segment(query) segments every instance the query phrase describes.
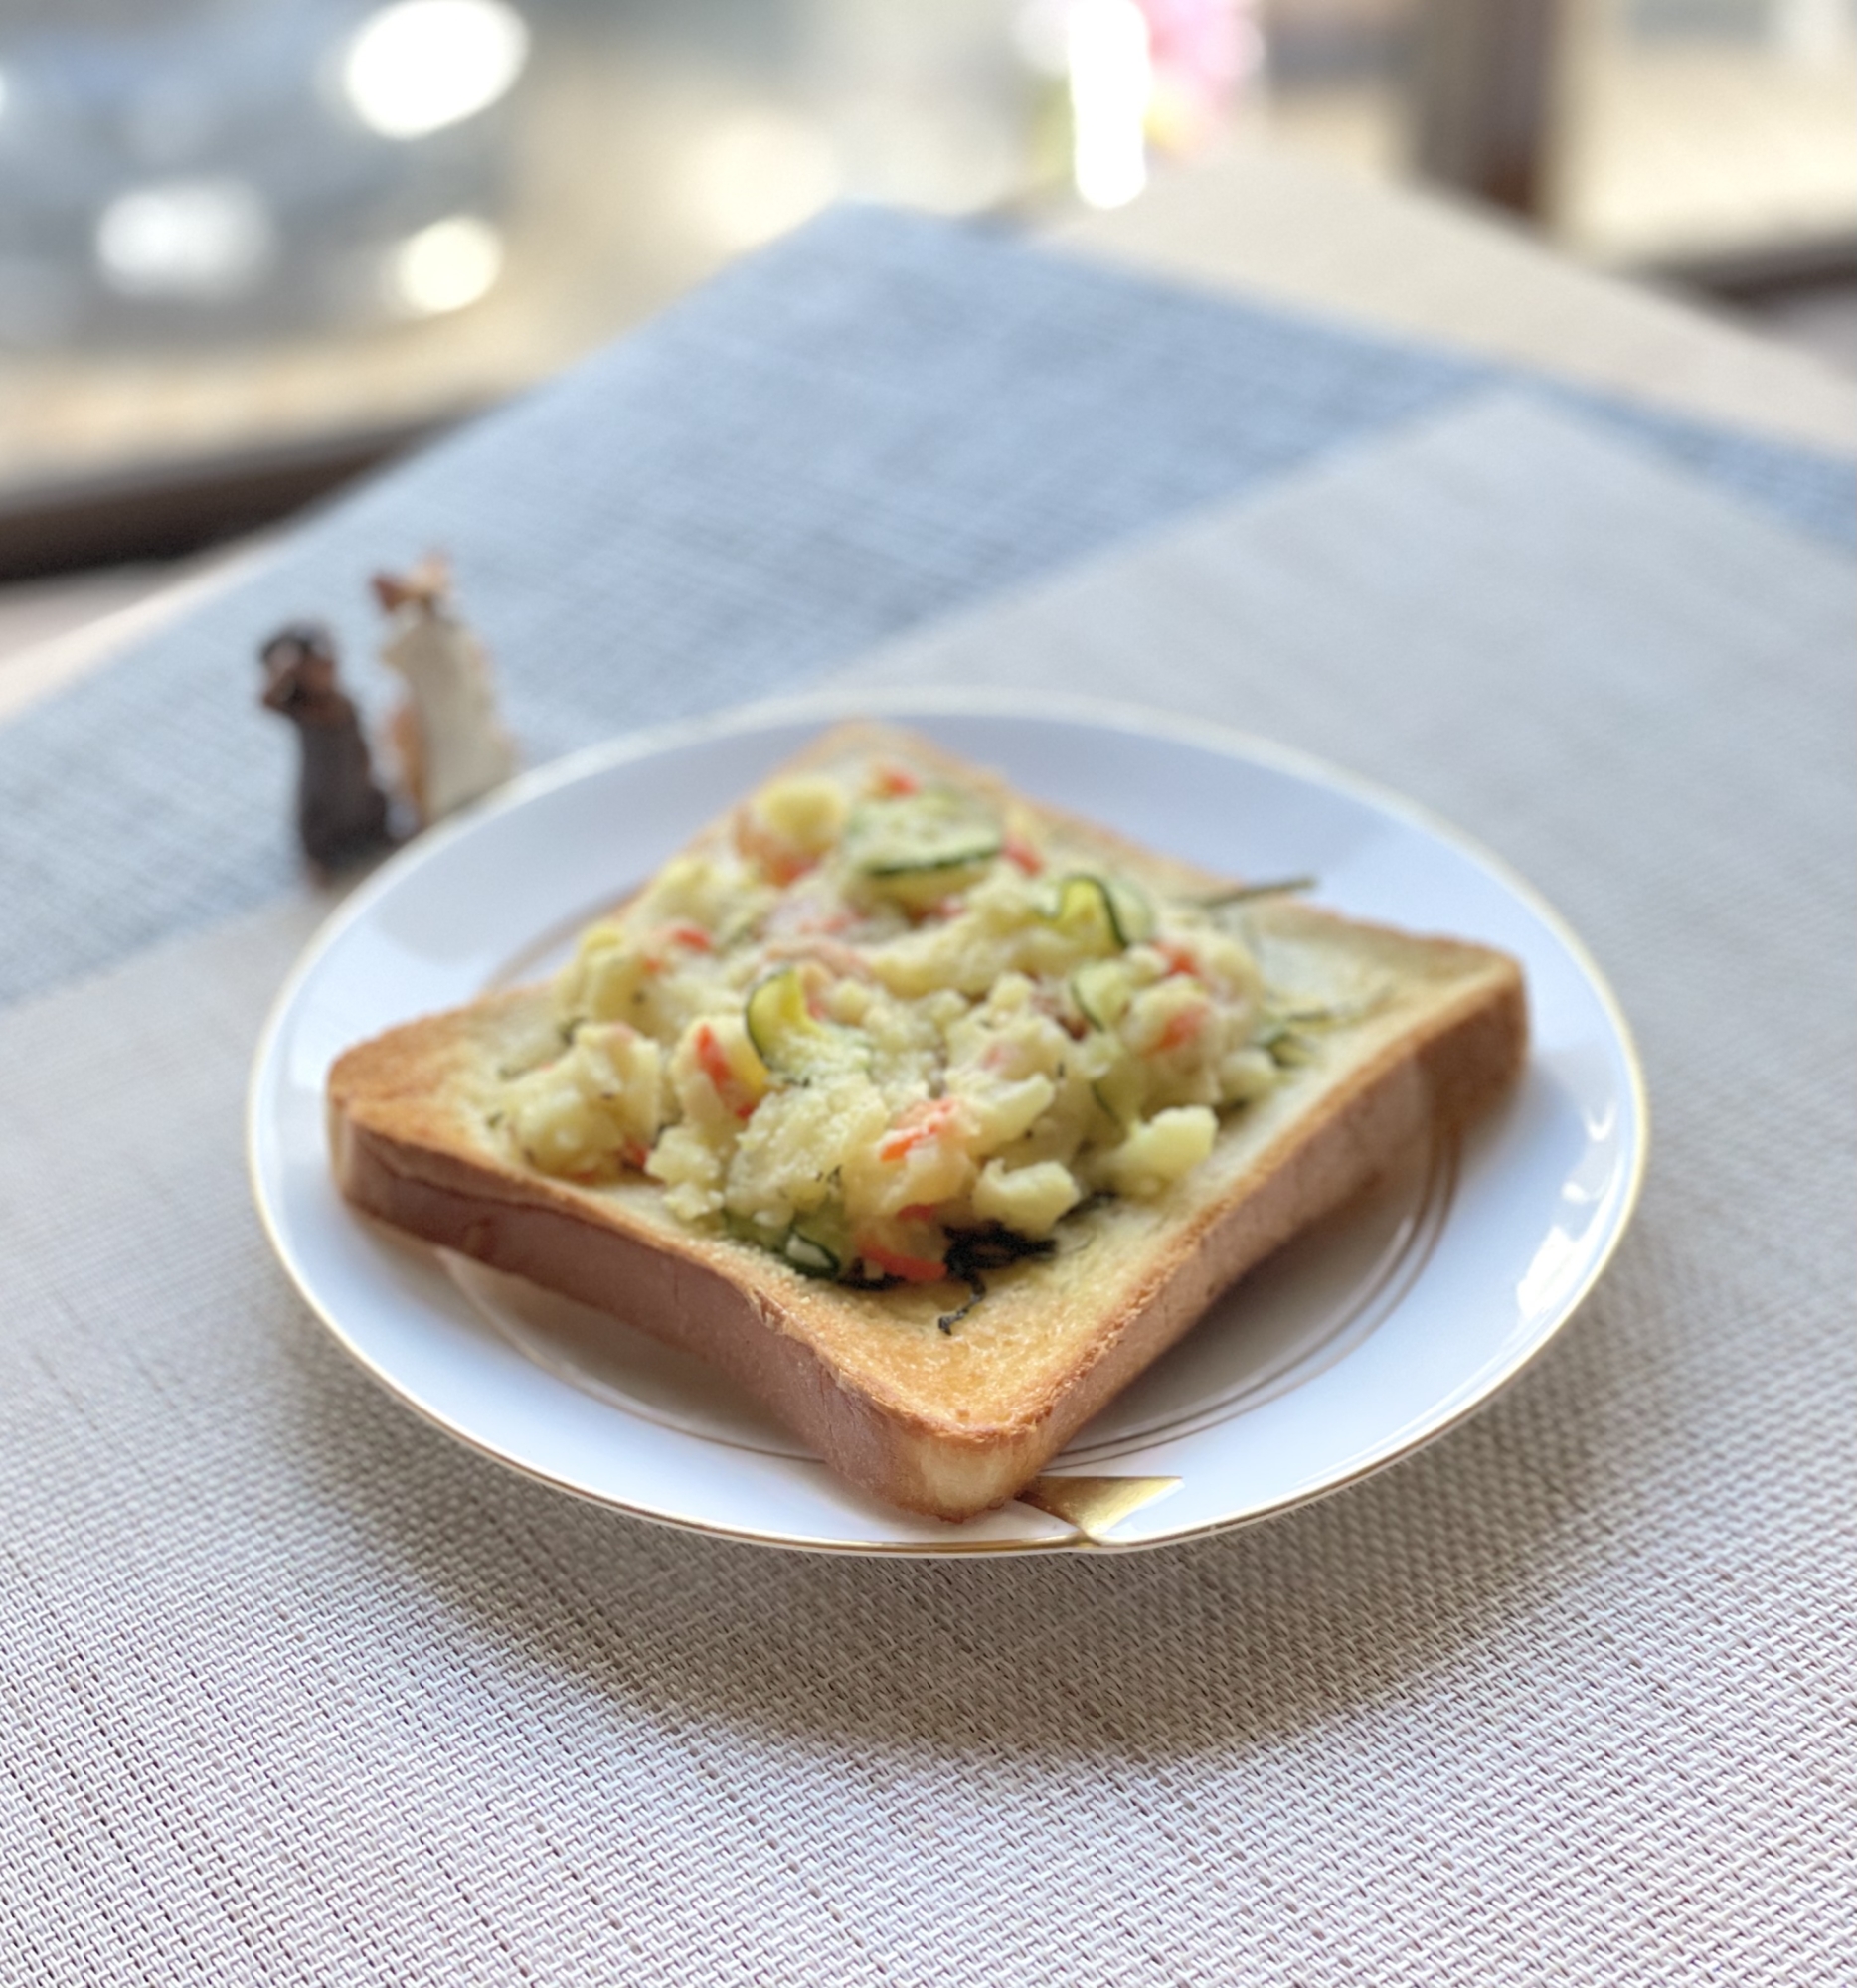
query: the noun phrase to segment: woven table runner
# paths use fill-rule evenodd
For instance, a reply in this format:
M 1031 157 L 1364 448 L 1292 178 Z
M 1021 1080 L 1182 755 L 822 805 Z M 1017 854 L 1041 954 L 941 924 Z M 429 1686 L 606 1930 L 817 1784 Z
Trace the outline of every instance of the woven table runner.
M 259 1019 L 316 907 L 289 897 L 0 1016 L 0 1984 L 1129 1984 L 1131 1988 L 1532 1988 L 1541 1983 L 1835 1988 L 1857 1947 L 1852 1742 L 1854 1034 L 1848 994 L 1857 833 L 1845 561 L 1684 476 L 1533 406 L 1469 407 L 867 661 L 861 679 L 1113 688 L 1311 746 L 1440 806 L 1543 884 L 1594 945 L 1637 1025 L 1654 1106 L 1652 1169 L 1638 1223 L 1597 1293 L 1538 1364 L 1485 1412 L 1398 1468 L 1253 1531 L 1140 1556 L 871 1563 L 781 1555 L 638 1524 L 556 1496 L 457 1447 L 376 1391 L 295 1301 L 251 1212 L 241 1153 L 242 1085 Z
M 0 734 L 0 1003 L 57 984 L 293 888 L 298 870 L 287 819 L 295 742 L 256 705 L 255 645 L 287 618 L 327 617 L 344 637 L 354 683 L 378 722 L 395 694 L 374 662 L 367 576 L 440 546 L 454 557 L 463 607 L 490 639 L 515 724 L 532 762 L 626 728 L 796 688 L 885 638 L 1205 506 L 1261 489 L 1292 469 L 1486 392 L 1496 369 L 1303 317 L 1139 280 L 945 223 L 846 208 L 740 267 L 632 338 L 336 505 L 226 593 Z M 1542 383 L 1534 388 L 1833 544 L 1852 542 L 1851 465 Z

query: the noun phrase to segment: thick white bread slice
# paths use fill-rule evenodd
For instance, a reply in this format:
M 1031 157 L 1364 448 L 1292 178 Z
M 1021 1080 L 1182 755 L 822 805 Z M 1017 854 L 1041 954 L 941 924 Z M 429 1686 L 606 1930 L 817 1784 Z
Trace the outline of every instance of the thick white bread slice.
M 353 1204 L 403 1229 L 604 1309 L 713 1362 L 758 1396 L 844 1477 L 890 1502 L 956 1521 L 1000 1504 L 1025 1485 L 1088 1418 L 1190 1327 L 1225 1287 L 1293 1235 L 1358 1192 L 1400 1154 L 1492 1106 L 1517 1077 L 1526 1052 L 1525 993 L 1514 961 L 1487 948 L 1365 926 L 1277 898 L 1253 906 L 1249 919 L 1269 978 L 1346 1002 L 1371 985 L 1380 997 L 1365 1018 L 1322 1036 L 1317 1056 L 1262 1101 L 1225 1120 L 1212 1156 L 1155 1202 L 1099 1202 L 1066 1221 L 1057 1253 L 987 1274 L 988 1294 L 949 1336 L 935 1322 L 966 1294 L 960 1285 L 870 1292 L 809 1280 L 763 1249 L 695 1232 L 668 1215 L 656 1184 L 634 1177 L 608 1188 L 581 1187 L 511 1163 L 488 1126 L 503 1070 L 538 1061 L 557 1039 L 547 989 L 520 989 L 397 1029 L 344 1055 L 329 1078 L 330 1134 L 337 1180 Z M 1099 849 L 1157 888 L 1209 880 L 1065 819 L 1066 841 Z M 807 756 L 810 763 L 871 747 L 945 766 L 946 760 L 907 735 L 847 728 Z

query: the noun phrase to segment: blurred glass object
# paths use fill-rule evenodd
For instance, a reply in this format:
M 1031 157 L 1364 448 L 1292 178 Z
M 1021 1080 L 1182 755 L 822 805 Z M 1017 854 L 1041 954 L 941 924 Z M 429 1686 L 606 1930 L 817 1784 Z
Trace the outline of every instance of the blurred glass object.
M 276 243 L 270 210 L 254 187 L 236 178 L 197 178 L 134 186 L 112 198 L 99 215 L 94 240 L 95 257 L 104 284 L 127 297 L 168 296 L 214 302 L 243 294 L 263 278 L 276 256 Z
M 382 283 L 388 300 L 410 316 L 432 316 L 463 308 L 481 299 L 496 282 L 505 258 L 500 231 L 479 217 L 464 215 L 441 220 L 409 237 L 387 254 Z
M 520 74 L 528 55 L 529 31 L 523 18 L 501 0 L 400 0 L 366 19 L 347 45 L 341 69 L 342 90 L 360 121 L 371 130 L 389 138 L 418 139 L 473 116 L 505 95 Z
M 1586 254 L 1636 263 L 1707 244 L 1857 229 L 1857 129 L 1849 118 L 1857 0 L 0 0 L 0 527 L 61 483 L 164 477 L 188 466 L 414 431 L 542 376 L 843 196 L 959 215 L 1036 216 L 1074 203 L 1127 203 L 1161 170 L 1233 143 L 1298 147 L 1376 174 L 1410 173 L 1426 156 L 1419 55 L 1426 32 L 1527 3 L 1553 15 L 1558 49 L 1544 86 L 1537 218 Z
M 187 345 L 352 327 L 400 314 L 409 293 L 429 313 L 443 293 L 469 302 L 488 286 L 464 282 L 454 246 L 450 282 L 403 278 L 406 265 L 429 271 L 436 250 L 412 247 L 460 213 L 494 218 L 504 199 L 510 129 L 496 113 L 523 71 L 530 33 L 521 13 L 501 0 L 63 0 L 48 6 L 0 6 L 0 339 L 28 347 Z M 488 266 L 480 241 L 471 266 Z
M 0 0 L 0 339 L 16 345 L 130 349 L 328 334 L 468 305 L 556 256 L 554 241 L 578 233 L 588 268 L 604 269 L 613 245 L 687 238 L 674 262 L 733 254 L 790 228 L 842 193 L 963 214 L 1065 193 L 1107 205 L 1138 193 L 1152 153 L 1185 157 L 1217 141 L 1264 53 L 1258 0 Z

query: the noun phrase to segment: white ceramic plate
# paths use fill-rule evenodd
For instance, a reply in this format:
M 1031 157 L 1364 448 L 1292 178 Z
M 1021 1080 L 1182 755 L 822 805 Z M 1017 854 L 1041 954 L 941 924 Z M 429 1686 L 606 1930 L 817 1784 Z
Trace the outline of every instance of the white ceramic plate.
M 496 805 L 423 839 L 387 865 L 323 930 L 281 993 L 257 1055 L 250 1099 L 250 1152 L 258 1207 L 286 1270 L 341 1343 L 392 1392 L 468 1444 L 551 1484 L 636 1515 L 757 1542 L 811 1549 L 930 1554 L 1157 1544 L 1255 1520 L 1315 1497 L 1405 1455 L 1475 1409 L 1539 1351 L 1594 1284 L 1626 1226 L 1643 1168 L 1646 1126 L 1639 1069 L 1618 1007 L 1571 931 L 1528 887 L 1460 835 L 1407 803 L 1298 754 L 1238 735 L 1109 706 L 964 695 L 788 704 L 615 742 L 516 783 Z M 331 1184 L 321 1101 L 326 1072 L 340 1050 L 391 1025 L 546 969 L 573 933 L 830 721 L 854 710 L 898 717 L 1031 792 L 1217 870 L 1255 877 L 1314 873 L 1318 901 L 1354 915 L 1487 941 L 1521 958 L 1532 1006 L 1533 1052 L 1520 1091 L 1460 1149 L 1417 1155 L 1407 1173 L 1251 1275 L 1054 1462 L 1035 1495 L 959 1528 L 895 1512 L 844 1486 L 759 1408 L 699 1365 L 619 1323 L 401 1237 L 349 1211 Z

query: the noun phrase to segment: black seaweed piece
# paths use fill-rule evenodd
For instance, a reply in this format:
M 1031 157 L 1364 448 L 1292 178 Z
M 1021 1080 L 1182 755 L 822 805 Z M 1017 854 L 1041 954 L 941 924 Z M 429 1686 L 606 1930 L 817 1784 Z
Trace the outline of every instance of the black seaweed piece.
M 986 1295 L 986 1285 L 979 1271 L 975 1270 L 965 1274 L 971 1295 L 953 1311 L 939 1316 L 936 1321 L 938 1331 L 947 1336 L 952 1336 L 954 1327 L 964 1319 Z
M 1036 1240 L 1024 1237 L 1003 1228 L 961 1232 L 955 1236 L 948 1251 L 948 1267 L 954 1275 L 965 1278 L 974 1270 L 998 1269 L 1026 1257 L 1047 1255 L 1053 1252 L 1056 1243 L 1049 1238 Z
M 861 1275 L 846 1270 L 835 1280 L 848 1288 L 872 1291 L 883 1291 L 901 1286 L 905 1280 L 893 1274 Z
M 967 1283 L 971 1295 L 961 1306 L 937 1319 L 938 1330 L 951 1337 L 954 1326 L 961 1322 L 987 1294 L 983 1272 L 1000 1269 L 1025 1258 L 1051 1254 L 1056 1246 L 1053 1239 L 1029 1239 L 1003 1228 L 996 1228 L 958 1233 L 953 1239 L 945 1260 L 950 1276 Z

